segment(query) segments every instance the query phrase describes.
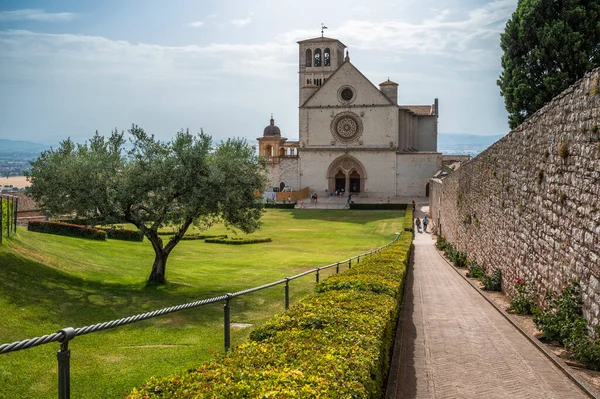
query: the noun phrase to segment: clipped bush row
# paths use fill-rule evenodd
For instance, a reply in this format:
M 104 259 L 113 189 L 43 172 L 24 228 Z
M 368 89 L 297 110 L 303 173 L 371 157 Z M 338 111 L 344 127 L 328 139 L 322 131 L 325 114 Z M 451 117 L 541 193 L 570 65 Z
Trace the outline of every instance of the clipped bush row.
M 138 390 L 133 390 L 128 399 L 155 398 L 379 398 L 389 365 L 390 352 L 411 248 L 412 232 L 404 232 L 398 241 L 378 253 L 362 259 L 348 271 L 331 277 L 318 285 L 314 293 L 307 296 L 281 315 L 275 317 L 251 333 L 250 341 L 239 346 L 232 351 L 189 371 L 183 375 L 164 378 L 153 378 Z
M 204 241 L 207 243 L 215 243 L 220 244 L 239 245 L 252 244 L 259 243 L 270 242 L 273 240 L 270 238 L 255 238 L 251 239 L 241 238 L 209 238 Z
M 406 204 L 392 203 L 350 203 L 350 209 L 355 210 L 404 210 L 408 207 Z
M 404 230 L 412 232 L 413 230 L 413 211 L 411 208 L 407 208 L 405 212 L 404 223 Z
M 295 207 L 295 203 L 280 203 L 272 202 L 268 202 L 264 204 L 265 209 L 266 208 L 285 209 L 294 209 Z
M 107 236 L 106 232 L 87 226 L 83 226 L 59 222 L 33 221 L 28 221 L 28 228 L 29 231 L 76 237 L 100 240 L 106 240 Z
M 132 230 L 115 228 L 99 227 L 95 228 L 103 231 L 107 233 L 107 238 L 112 239 L 128 241 L 142 242 L 144 238 L 143 232 L 136 230 Z
M 187 234 L 182 237 L 182 240 L 196 240 L 217 239 L 224 239 L 228 237 L 226 234 L 215 235 L 207 234 Z

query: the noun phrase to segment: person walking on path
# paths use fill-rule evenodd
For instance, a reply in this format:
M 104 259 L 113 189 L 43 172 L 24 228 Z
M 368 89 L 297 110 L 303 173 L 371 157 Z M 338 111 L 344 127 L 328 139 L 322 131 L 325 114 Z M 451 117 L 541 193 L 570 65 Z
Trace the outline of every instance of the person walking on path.
M 427 228 L 429 221 L 426 215 L 423 220 L 423 230 L 426 234 L 427 231 Z
M 419 218 L 417 217 L 415 220 L 415 224 L 417 228 L 417 231 L 420 232 L 421 232 L 420 230 L 421 226 L 421 222 Z
M 416 204 L 414 200 L 412 202 L 412 208 L 413 212 L 415 212 L 416 206 Z

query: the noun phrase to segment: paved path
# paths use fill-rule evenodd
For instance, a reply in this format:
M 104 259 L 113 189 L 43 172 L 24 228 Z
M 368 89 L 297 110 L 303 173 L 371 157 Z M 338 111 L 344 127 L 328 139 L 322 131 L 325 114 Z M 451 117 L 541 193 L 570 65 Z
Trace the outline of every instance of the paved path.
M 574 399 L 588 397 L 529 341 L 524 337 L 441 258 L 435 249 L 430 233 L 416 233 L 414 266 L 407 281 L 405 300 L 401 313 L 387 395 L 387 399 L 430 398 L 538 398 L 542 399 L 559 398 Z

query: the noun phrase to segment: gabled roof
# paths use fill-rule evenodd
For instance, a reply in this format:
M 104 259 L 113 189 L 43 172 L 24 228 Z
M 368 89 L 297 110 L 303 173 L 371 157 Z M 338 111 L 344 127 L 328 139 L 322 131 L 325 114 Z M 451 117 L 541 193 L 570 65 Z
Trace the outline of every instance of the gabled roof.
M 364 74 L 347 59 L 327 78 L 324 84 L 309 97 L 301 106 L 305 106 L 314 97 L 326 87 L 329 85 L 335 75 L 343 68 L 348 64 L 350 68 L 356 71 L 359 75 L 361 77 L 370 84 L 371 87 L 386 101 L 391 105 L 396 105 L 372 83 L 369 79 L 364 76 Z

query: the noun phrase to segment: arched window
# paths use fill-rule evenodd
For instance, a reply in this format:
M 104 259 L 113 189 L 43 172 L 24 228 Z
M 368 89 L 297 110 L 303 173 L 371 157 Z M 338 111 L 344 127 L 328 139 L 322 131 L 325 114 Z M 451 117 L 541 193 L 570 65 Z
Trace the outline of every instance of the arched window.
M 285 156 L 285 150 L 284 148 L 280 148 L 279 155 L 280 156 Z
M 323 57 L 324 66 L 330 66 L 330 50 L 329 48 L 325 48 L 324 52 Z
M 265 152 L 264 156 L 269 157 L 273 156 L 272 155 L 272 147 L 271 145 L 267 145 L 265 148 Z
M 320 49 L 316 49 L 314 55 L 314 66 L 316 67 L 320 67 L 322 62 L 321 55 L 321 51 Z
M 309 49 L 307 49 L 306 52 L 306 67 L 311 67 L 312 65 L 312 51 Z

